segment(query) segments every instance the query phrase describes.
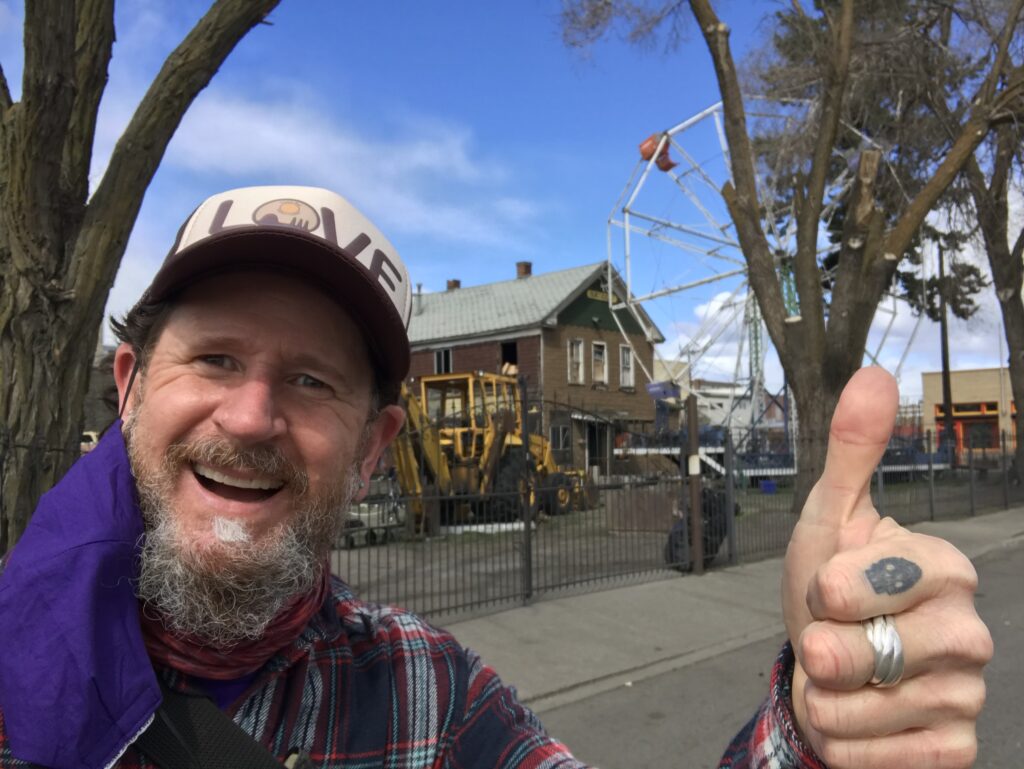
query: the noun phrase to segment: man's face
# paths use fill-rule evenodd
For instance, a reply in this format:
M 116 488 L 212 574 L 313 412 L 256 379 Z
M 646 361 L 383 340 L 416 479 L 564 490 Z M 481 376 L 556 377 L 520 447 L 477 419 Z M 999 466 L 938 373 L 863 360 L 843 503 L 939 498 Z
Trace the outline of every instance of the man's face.
M 323 560 L 337 517 L 352 498 L 354 481 L 368 478 L 381 452 L 400 427 L 403 412 L 393 405 L 371 415 L 373 374 L 360 330 L 335 302 L 303 281 L 275 273 L 241 272 L 210 278 L 185 291 L 167 317 L 128 403 L 125 432 L 151 539 L 158 523 L 174 570 L 183 565 L 197 577 L 222 575 L 228 581 L 266 578 L 267 563 L 257 566 L 260 555 L 276 561 L 275 546 L 289 538 L 304 551 L 303 558 Z M 121 345 L 115 357 L 115 375 L 122 399 L 135 358 L 129 346 Z M 252 558 L 255 569 L 246 569 L 245 558 Z

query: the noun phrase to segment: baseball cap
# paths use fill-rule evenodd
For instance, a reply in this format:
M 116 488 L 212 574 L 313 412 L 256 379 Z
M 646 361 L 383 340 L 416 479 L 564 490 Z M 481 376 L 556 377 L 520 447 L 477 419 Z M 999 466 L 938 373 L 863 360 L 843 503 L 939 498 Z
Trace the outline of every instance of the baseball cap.
M 175 242 L 141 301 L 161 301 L 191 284 L 216 274 L 246 268 L 274 268 L 305 275 L 334 298 L 362 329 L 368 349 L 385 381 L 400 382 L 408 372 L 410 357 L 407 330 L 411 312 L 411 291 L 408 273 L 395 248 L 366 216 L 340 195 L 323 188 L 300 186 L 257 186 L 231 190 L 214 195 L 202 203 L 182 225 Z

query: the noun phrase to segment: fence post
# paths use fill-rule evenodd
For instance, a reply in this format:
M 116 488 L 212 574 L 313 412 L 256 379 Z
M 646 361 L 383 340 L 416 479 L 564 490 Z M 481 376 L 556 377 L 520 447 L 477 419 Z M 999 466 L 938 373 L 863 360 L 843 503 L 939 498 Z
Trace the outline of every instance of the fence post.
M 691 551 L 693 563 L 693 574 L 701 575 L 704 571 L 703 532 L 703 512 L 699 447 L 699 424 L 696 395 L 691 392 L 686 400 L 689 447 L 687 462 L 689 488 L 690 512 Z
M 523 431 L 525 454 L 522 470 L 524 477 L 525 498 L 520 499 L 524 526 L 521 568 L 522 602 L 528 604 L 533 596 L 532 553 L 532 526 L 536 516 L 537 490 L 535 482 L 533 463 L 529 450 L 529 444 L 527 428 L 528 403 L 525 377 L 519 377 L 521 415 Z
M 971 516 L 976 515 L 975 484 L 974 459 L 973 446 L 973 434 L 969 433 L 968 442 L 968 461 L 969 483 L 970 511 Z
M 932 433 L 929 429 L 926 433 L 926 447 L 928 466 L 928 488 L 929 510 L 929 520 L 935 521 L 935 498 L 934 475 L 934 461 L 932 439 Z
M 735 498 L 735 460 L 734 449 L 731 436 L 731 432 L 727 427 L 725 437 L 725 471 L 726 517 L 728 548 L 728 558 L 730 565 L 735 565 L 738 561 L 738 549 L 736 541 Z
M 1002 485 L 1004 509 L 1009 509 L 1009 489 L 1007 451 L 1006 430 L 1001 430 L 1001 457 L 1002 479 Z

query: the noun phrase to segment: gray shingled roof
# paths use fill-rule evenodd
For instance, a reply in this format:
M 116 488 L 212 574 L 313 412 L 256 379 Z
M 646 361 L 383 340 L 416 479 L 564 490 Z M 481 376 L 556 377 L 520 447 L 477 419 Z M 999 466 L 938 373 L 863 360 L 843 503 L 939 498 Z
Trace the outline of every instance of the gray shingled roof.
M 540 326 L 548 319 L 553 320 L 568 298 L 584 288 L 607 265 L 601 262 L 538 275 L 441 292 L 427 293 L 413 297 L 413 310 L 409 330 L 410 343 L 415 346 L 431 342 L 475 337 Z

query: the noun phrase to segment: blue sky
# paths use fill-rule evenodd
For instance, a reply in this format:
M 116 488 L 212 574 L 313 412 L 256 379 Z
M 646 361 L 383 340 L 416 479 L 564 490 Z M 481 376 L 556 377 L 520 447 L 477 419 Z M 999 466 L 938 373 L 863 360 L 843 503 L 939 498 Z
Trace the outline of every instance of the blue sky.
M 244 39 L 185 118 L 149 190 L 108 305 L 108 312 L 123 313 L 148 283 L 184 218 L 208 193 L 256 183 L 301 183 L 333 187 L 363 209 L 390 237 L 424 291 L 442 290 L 450 277 L 469 285 L 514 277 L 516 260 L 530 260 L 539 273 L 604 260 L 608 254 L 606 221 L 638 160 L 637 145 L 648 135 L 668 128 L 718 101 L 710 60 L 697 30 L 690 27 L 679 49 L 668 53 L 661 44 L 642 50 L 612 38 L 584 54 L 566 49 L 560 39 L 557 1 L 340 3 L 335 0 L 284 0 L 269 20 Z M 165 57 L 205 10 L 207 2 L 133 0 L 119 3 L 116 44 L 97 137 L 94 179 L 99 178 L 114 142 Z M 633 287 L 639 294 L 706 276 L 718 267 L 679 249 L 634 238 Z M 666 299 L 648 308 L 667 339 L 663 353 L 670 357 L 736 284 L 727 281 Z M 954 323 L 953 364 L 963 368 L 998 364 L 1001 329 L 992 300 L 970 324 Z M 732 28 L 733 51 L 739 58 L 764 30 L 759 21 L 775 2 L 720 2 L 720 15 Z M 901 389 L 911 399 L 920 393 L 919 371 L 938 368 L 938 330 L 927 322 L 919 330 L 902 370 Z M 22 3 L 0 0 L 0 61 L 16 93 L 20 76 Z M 675 220 L 696 221 L 696 213 L 663 178 L 648 185 L 637 203 Z M 736 359 L 736 335 L 727 332 L 698 367 L 709 378 L 730 378 Z M 882 353 L 882 363 L 895 369 L 915 322 L 900 308 Z M 707 127 L 688 134 L 686 150 L 710 168 L 721 161 L 715 134 Z M 778 364 L 766 363 L 770 385 L 781 383 Z M 880 313 L 871 350 L 890 316 Z M 621 239 L 610 249 L 617 264 L 623 266 Z

